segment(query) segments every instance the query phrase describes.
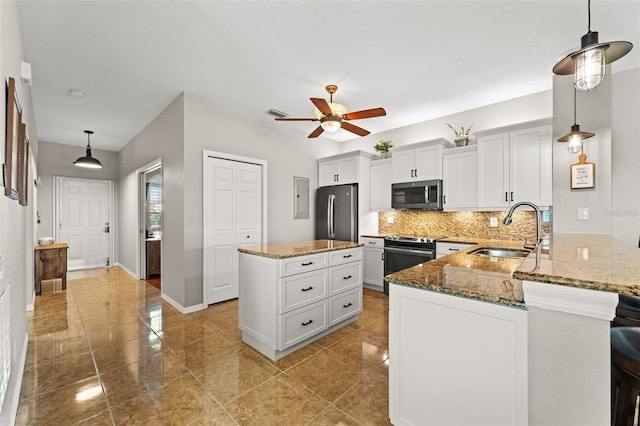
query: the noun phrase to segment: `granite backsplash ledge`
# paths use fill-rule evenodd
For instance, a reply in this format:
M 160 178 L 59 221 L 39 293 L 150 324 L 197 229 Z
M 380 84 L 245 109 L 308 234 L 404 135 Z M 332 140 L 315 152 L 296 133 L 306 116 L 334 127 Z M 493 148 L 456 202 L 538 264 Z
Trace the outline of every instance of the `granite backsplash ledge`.
M 378 213 L 378 227 L 380 235 L 426 236 L 431 237 L 459 237 L 510 240 L 521 240 L 526 237 L 535 238 L 536 232 L 536 217 L 534 211 L 516 211 L 513 216 L 513 221 L 509 226 L 505 226 L 503 221 L 508 211 L 478 212 L 465 211 L 461 212 L 450 212 L 411 210 L 383 212 Z M 552 227 L 552 210 L 543 211 L 543 234 L 550 234 Z M 498 218 L 498 227 L 490 227 L 490 218 Z M 388 223 L 388 217 L 393 217 L 393 223 Z

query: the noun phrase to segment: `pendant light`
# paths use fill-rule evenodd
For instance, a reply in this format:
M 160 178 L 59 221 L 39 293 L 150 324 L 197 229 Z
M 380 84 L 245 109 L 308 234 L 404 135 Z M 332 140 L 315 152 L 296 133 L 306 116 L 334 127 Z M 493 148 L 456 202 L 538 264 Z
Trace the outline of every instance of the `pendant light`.
M 576 101 L 576 93 L 577 91 L 574 87 L 574 123 L 571 127 L 571 131 L 557 140 L 559 142 L 569 142 L 568 151 L 571 153 L 577 153 L 582 151 L 583 145 L 583 140 L 595 136 L 595 133 L 581 131 L 576 118 L 577 113 L 576 112 L 577 108 Z
M 632 43 L 625 41 L 619 41 L 599 43 L 598 38 L 598 32 L 592 32 L 590 28 L 591 21 L 590 0 L 588 0 L 588 32 L 581 37 L 581 48 L 569 54 L 553 67 L 553 73 L 560 75 L 575 75 L 574 84 L 576 89 L 582 91 L 592 91 L 596 87 L 605 79 L 606 65 L 615 61 L 626 55 L 633 47 Z
M 91 149 L 90 144 L 90 135 L 94 133 L 93 131 L 89 130 L 83 130 L 87 135 L 88 141 L 86 151 L 86 156 L 78 158 L 73 164 L 79 167 L 90 168 L 103 168 L 103 166 L 99 160 L 92 157 Z

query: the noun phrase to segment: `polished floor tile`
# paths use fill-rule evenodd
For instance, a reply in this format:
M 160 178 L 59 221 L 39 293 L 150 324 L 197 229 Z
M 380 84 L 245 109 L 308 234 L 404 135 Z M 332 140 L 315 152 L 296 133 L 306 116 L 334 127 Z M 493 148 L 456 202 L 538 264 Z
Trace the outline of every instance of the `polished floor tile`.
M 388 424 L 388 296 L 365 289 L 363 296 L 363 310 L 358 320 L 277 361 L 272 361 L 244 343 L 238 325 L 238 301 L 234 300 L 213 305 L 204 310 L 185 315 L 163 300 L 159 289 L 143 281 L 136 281 L 118 267 L 69 272 L 67 290 L 61 290 L 61 280 L 44 281 L 42 294 L 36 298 L 34 311 L 27 314 L 29 341 L 16 425 L 80 424 L 85 425 L 290 425 L 343 426 Z

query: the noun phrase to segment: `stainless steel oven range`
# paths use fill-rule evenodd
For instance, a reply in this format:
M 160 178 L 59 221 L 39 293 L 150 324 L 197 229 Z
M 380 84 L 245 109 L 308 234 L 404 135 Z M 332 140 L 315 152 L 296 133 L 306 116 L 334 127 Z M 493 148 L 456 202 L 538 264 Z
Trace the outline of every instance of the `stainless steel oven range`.
M 393 236 L 384 237 L 384 276 L 392 273 L 435 259 L 436 247 L 436 239 L 428 238 Z M 388 283 L 384 282 L 384 293 L 389 294 Z

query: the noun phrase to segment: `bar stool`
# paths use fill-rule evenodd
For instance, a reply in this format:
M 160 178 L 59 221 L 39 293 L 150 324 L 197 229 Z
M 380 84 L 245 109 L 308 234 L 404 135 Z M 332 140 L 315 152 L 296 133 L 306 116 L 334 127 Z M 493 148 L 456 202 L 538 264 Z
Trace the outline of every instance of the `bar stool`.
M 611 399 L 611 425 L 630 426 L 634 424 L 635 413 L 638 408 L 638 397 L 640 393 L 640 327 L 616 327 L 611 329 Z
M 616 312 L 616 316 L 612 322 L 612 327 L 621 326 L 640 326 L 640 297 L 627 295 L 619 295 L 619 303 Z

